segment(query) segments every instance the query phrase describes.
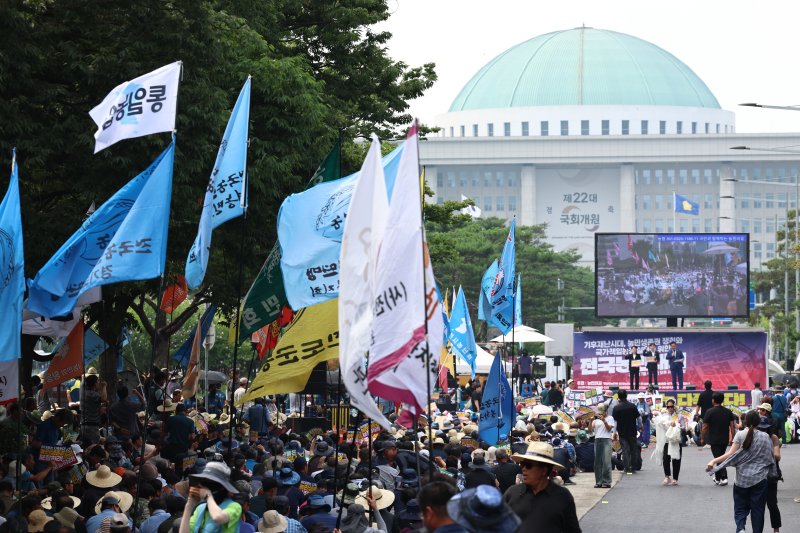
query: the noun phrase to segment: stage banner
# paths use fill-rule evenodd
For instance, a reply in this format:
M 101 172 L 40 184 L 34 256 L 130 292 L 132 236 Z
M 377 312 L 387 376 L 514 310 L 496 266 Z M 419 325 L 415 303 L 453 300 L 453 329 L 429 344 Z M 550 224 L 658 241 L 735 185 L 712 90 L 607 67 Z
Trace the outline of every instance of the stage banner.
M 666 356 L 670 342 L 675 341 L 685 355 L 684 385 L 691 384 L 697 387 L 698 392 L 702 390 L 704 381 L 711 380 L 714 390 L 726 390 L 729 385 L 735 385 L 742 390 L 752 389 L 755 382 L 760 382 L 764 387 L 767 382 L 766 353 L 767 333 L 758 330 L 742 331 L 703 331 L 691 332 L 686 330 L 668 331 L 648 330 L 630 331 L 598 331 L 574 333 L 573 377 L 576 390 L 584 390 L 598 387 L 606 389 L 613 384 L 627 390 L 629 385 L 628 364 L 624 357 L 635 344 L 641 351 L 654 342 L 661 357 L 658 366 L 658 382 L 662 389 L 672 389 L 671 374 Z M 648 382 L 647 370 L 641 367 L 640 388 L 645 389 Z

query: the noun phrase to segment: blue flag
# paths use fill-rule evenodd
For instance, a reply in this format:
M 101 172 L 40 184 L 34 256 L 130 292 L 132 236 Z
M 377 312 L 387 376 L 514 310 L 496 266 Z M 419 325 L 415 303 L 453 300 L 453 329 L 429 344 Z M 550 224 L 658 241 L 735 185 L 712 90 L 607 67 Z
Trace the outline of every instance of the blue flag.
M 187 364 L 191 352 L 195 334 L 195 328 L 192 328 L 188 338 L 174 354 L 171 358 L 179 364 L 183 365 Z M 205 339 L 212 324 L 215 312 L 215 305 L 211 304 L 206 309 L 200 319 L 199 318 L 202 339 Z
M 12 361 L 21 358 L 21 337 L 23 310 L 23 301 L 25 286 L 24 272 L 23 241 L 18 180 L 18 167 L 16 161 L 15 149 L 12 153 L 12 166 L 8 190 L 0 205 L 0 262 L 0 307 L 3 311 L 3 319 L 0 325 L 0 362 Z
M 514 325 L 515 327 L 521 325 L 522 325 L 522 303 L 521 280 L 521 274 L 517 274 L 517 279 L 516 292 L 514 300 L 515 304 Z
M 492 323 L 498 327 L 503 334 L 508 333 L 512 328 L 514 308 L 513 303 L 515 273 L 515 225 L 516 219 L 512 219 L 507 239 L 500 259 L 497 263 L 497 269 L 489 291 L 486 295 L 492 308 Z
M 86 328 L 84 334 L 84 368 L 88 367 L 108 348 L 108 344 L 96 333 L 90 328 Z M 57 351 L 59 346 L 55 347 Z M 63 341 L 63 337 L 59 344 Z
M 189 252 L 185 269 L 185 277 L 189 288 L 195 289 L 203 283 L 209 257 L 213 230 L 228 220 L 243 215 L 247 206 L 247 190 L 246 169 L 251 80 L 249 76 L 241 91 L 230 117 L 218 151 L 216 162 L 207 186 L 197 236 Z
M 498 261 L 494 260 L 483 276 L 481 282 L 481 290 L 479 294 L 478 305 L 478 319 L 488 322 L 491 325 L 495 325 L 492 310 L 491 304 L 487 295 L 491 292 L 491 288 L 498 270 Z
M 344 224 L 353 190 L 360 172 L 338 180 L 321 183 L 305 191 L 288 196 L 282 204 L 278 216 L 278 237 L 281 249 L 281 269 L 288 302 L 294 310 L 313 305 L 338 297 L 339 273 L 339 259 Z M 390 199 L 404 145 L 400 146 L 382 158 L 388 195 Z
M 144 280 L 160 276 L 164 269 L 168 231 L 174 154 L 174 139 L 167 149 L 143 172 L 129 182 L 91 215 L 29 282 L 28 309 L 49 318 L 65 315 L 74 308 L 79 296 L 93 287 L 131 280 Z
M 512 429 L 512 424 L 515 414 L 513 395 L 505 373 L 502 369 L 501 360 L 498 353 L 494 358 L 488 377 L 486 381 L 482 398 L 479 423 L 479 432 L 480 440 L 485 441 L 490 444 L 497 444 L 501 441 L 506 440 Z
M 699 215 L 699 203 L 691 201 L 688 197 L 675 193 L 674 195 L 675 205 L 674 209 L 676 213 L 681 213 L 695 215 Z
M 450 325 L 449 340 L 451 344 L 452 352 L 469 364 L 473 378 L 475 377 L 476 367 L 477 350 L 474 333 L 463 289 L 459 287 L 450 318 Z

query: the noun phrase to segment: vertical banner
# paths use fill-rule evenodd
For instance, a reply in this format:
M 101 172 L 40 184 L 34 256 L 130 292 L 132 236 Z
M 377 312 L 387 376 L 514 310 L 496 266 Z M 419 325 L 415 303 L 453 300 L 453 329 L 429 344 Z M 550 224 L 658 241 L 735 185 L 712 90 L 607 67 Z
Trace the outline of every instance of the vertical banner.
M 10 361 L 0 362 L 0 406 L 16 400 L 18 396 L 19 379 L 18 359 Z

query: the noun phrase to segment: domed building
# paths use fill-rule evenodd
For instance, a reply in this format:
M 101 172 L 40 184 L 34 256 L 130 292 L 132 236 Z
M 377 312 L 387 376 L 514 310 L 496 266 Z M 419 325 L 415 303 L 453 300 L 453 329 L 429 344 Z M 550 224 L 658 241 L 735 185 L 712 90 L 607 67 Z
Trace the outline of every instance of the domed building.
M 787 209 L 797 207 L 799 154 L 730 149 L 736 146 L 772 148 L 800 144 L 799 134 L 736 134 L 735 113 L 722 109 L 712 91 L 692 69 L 667 51 L 637 37 L 607 30 L 583 27 L 540 35 L 510 48 L 479 69 L 456 96 L 449 110 L 434 120 L 441 131 L 420 145 L 420 157 L 438 202 L 471 197 L 485 216 L 512 217 L 527 225 L 547 223 L 548 240 L 557 250 L 577 249 L 587 265 L 593 264 L 595 232 L 677 232 L 688 233 L 751 232 L 751 267 L 760 268 L 761 262 L 776 257 L 775 230 L 785 223 Z M 699 203 L 699 215 L 674 214 L 674 192 Z

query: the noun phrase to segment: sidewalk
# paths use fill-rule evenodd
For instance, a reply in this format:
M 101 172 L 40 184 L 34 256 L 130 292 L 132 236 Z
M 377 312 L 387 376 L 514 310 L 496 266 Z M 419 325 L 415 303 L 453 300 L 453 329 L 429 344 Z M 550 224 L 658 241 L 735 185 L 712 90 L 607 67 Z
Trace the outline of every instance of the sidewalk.
M 581 473 L 574 477 L 575 485 L 568 486 L 575 499 L 581 527 L 584 533 L 605 533 L 611 531 L 618 533 L 639 533 L 643 530 L 707 532 L 734 531 L 732 488 L 735 477 L 734 469 L 729 469 L 729 485 L 724 487 L 715 486 L 705 471 L 705 466 L 712 457 L 710 450 L 691 446 L 684 449 L 679 485 L 666 487 L 660 484 L 664 477 L 662 468 L 651 456 L 654 445 L 642 451 L 643 469 L 633 475 L 627 476 L 618 471 L 614 471 L 612 489 L 594 489 L 594 473 Z M 795 444 L 783 447 L 781 466 L 786 481 L 778 485 L 778 503 L 782 517 L 782 532 L 800 531 L 800 504 L 794 502 L 793 498 L 800 496 L 800 445 Z M 772 532 L 768 511 L 766 511 L 764 532 Z M 747 530 L 751 531 L 749 520 Z

